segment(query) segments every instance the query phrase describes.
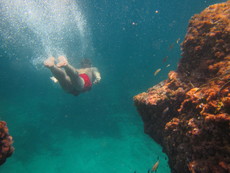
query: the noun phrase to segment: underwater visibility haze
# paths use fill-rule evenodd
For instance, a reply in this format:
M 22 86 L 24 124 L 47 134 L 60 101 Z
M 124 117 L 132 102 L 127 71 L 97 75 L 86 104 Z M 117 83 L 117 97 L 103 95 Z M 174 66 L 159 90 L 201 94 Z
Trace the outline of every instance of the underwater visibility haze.
M 203 0 L 186 1 L 134 0 L 54 0 L 1 0 L 0 5 L 0 56 L 1 60 L 0 87 L 0 120 L 5 121 L 13 138 L 15 151 L 0 168 L 0 173 L 15 173 L 19 172 L 30 173 L 86 173 L 90 172 L 111 173 L 147 173 L 159 158 L 158 172 L 169 173 L 168 159 L 160 145 L 143 132 L 143 123 L 133 104 L 132 97 L 165 79 L 170 70 L 175 70 L 181 54 L 180 45 L 184 38 L 190 17 L 200 12 L 209 5 L 216 3 L 225 2 L 220 0 L 207 1 Z M 65 55 L 73 66 L 78 67 L 80 60 L 84 57 L 90 58 L 94 66 L 98 68 L 102 77 L 101 82 L 93 87 L 91 91 L 82 94 L 77 97 L 66 93 L 59 86 L 50 80 L 51 74 L 43 65 L 43 61 L 50 56 L 56 56 Z

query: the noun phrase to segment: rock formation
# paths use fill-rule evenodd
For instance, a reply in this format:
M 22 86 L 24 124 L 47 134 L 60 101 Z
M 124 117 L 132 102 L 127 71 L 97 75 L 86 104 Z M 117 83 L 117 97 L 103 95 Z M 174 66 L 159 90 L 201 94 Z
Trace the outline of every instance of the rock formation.
M 2 165 L 6 160 L 6 158 L 11 156 L 14 150 L 14 148 L 12 146 L 13 141 L 12 140 L 12 136 L 9 135 L 7 125 L 6 127 L 6 122 L 2 121 L 0 121 L 0 165 Z
M 144 123 L 144 131 L 148 134 L 156 141 L 162 145 L 164 151 L 169 156 L 169 162 L 172 172 L 183 173 L 189 172 L 194 173 L 230 172 L 230 76 L 230 0 L 225 3 L 211 5 L 199 14 L 193 16 L 190 21 L 185 39 L 181 46 L 182 48 L 182 58 L 176 71 L 169 72 L 167 79 L 156 85 L 144 92 L 134 97 L 134 102 L 141 116 Z

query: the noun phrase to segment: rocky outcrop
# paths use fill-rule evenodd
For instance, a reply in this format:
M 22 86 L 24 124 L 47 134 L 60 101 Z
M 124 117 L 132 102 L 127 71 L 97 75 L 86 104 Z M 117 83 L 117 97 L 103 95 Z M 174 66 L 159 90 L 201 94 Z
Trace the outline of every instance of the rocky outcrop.
M 134 102 L 143 120 L 145 133 L 149 134 L 153 139 L 162 145 L 169 158 L 169 162 L 172 172 L 184 173 L 189 172 L 195 173 L 230 172 L 230 76 L 230 1 L 210 6 L 199 14 L 193 16 L 190 21 L 185 39 L 182 45 L 182 58 L 176 71 L 171 71 L 168 75 L 168 79 L 140 94 L 134 97 Z
M 7 126 L 6 122 L 2 121 L 0 121 L 0 165 L 2 165 L 6 160 L 8 156 L 9 158 L 12 154 L 14 150 L 13 146 L 12 148 L 13 139 L 12 141 L 12 136 L 9 135 Z

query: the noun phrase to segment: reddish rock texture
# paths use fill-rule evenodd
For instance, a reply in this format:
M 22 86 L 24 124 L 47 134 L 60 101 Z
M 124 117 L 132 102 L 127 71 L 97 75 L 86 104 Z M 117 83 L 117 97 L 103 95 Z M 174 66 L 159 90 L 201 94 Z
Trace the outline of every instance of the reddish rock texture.
M 134 97 L 134 102 L 144 122 L 144 131 L 148 134 L 156 141 L 162 145 L 169 158 L 169 162 L 172 172 L 185 173 L 189 172 L 194 173 L 212 173 L 216 172 L 221 173 L 230 172 L 230 76 L 230 1 L 224 3 L 212 5 L 199 14 L 192 17 L 189 23 L 188 31 L 182 46 L 182 58 L 179 64 L 177 71 L 171 71 L 168 75 L 168 79 L 140 94 Z
M 4 163 L 5 162 L 7 157 L 10 157 L 14 150 L 14 148 L 12 146 L 13 140 L 12 142 L 12 137 L 9 135 L 7 125 L 6 127 L 6 122 L 2 121 L 0 121 L 0 165 Z

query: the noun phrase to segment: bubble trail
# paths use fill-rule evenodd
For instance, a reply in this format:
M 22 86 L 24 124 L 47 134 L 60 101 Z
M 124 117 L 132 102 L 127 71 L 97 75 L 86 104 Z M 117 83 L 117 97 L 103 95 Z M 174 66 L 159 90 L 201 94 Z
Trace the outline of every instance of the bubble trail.
M 48 56 L 57 56 L 61 54 L 65 54 L 68 50 L 68 45 L 74 44 L 78 52 L 84 52 L 87 45 L 87 23 L 81 10 L 78 3 L 73 0 L 33 0 L 2 0 L 0 3 L 0 34 L 1 48 L 7 51 L 9 57 L 17 56 L 19 57 L 24 56 L 28 56 L 31 61 L 35 64 L 40 63 Z

